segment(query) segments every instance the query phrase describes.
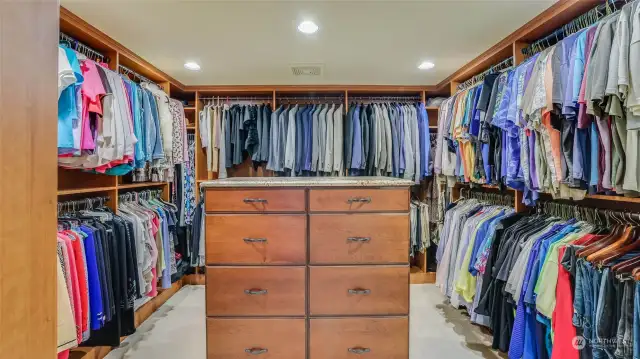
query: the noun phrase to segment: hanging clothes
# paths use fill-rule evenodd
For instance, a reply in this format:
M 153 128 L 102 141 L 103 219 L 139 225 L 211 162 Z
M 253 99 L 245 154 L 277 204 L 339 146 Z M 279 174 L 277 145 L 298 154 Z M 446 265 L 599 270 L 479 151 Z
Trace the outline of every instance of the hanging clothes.
M 172 281 L 171 275 L 177 272 L 177 259 L 188 254 L 178 251 L 176 225 L 178 221 L 176 206 L 155 198 L 128 201 L 122 198 L 116 215 L 106 208 L 101 208 L 63 215 L 59 221 L 59 229 L 57 234 L 60 277 L 58 307 L 59 352 L 77 346 L 118 346 L 121 337 L 135 333 L 134 316 L 134 301 L 141 298 L 157 296 L 158 284 L 162 288 L 170 288 Z M 73 337 L 69 335 L 69 328 L 72 328 Z
M 58 131 L 58 165 L 65 168 L 78 169 L 111 175 L 123 175 L 134 171 L 134 181 L 173 181 L 174 164 L 183 164 L 186 152 L 186 122 L 182 105 L 179 101 L 171 100 L 157 85 L 148 83 L 138 84 L 108 69 L 104 63 L 97 63 L 83 57 L 67 47 L 60 45 L 58 55 L 59 68 Z
M 351 103 L 349 112 L 345 114 L 343 104 L 308 104 L 282 105 L 272 112 L 268 104 L 260 105 L 237 104 L 233 105 L 206 105 L 199 115 L 201 143 L 206 152 L 208 171 L 218 172 L 218 178 L 226 178 L 227 169 L 243 163 L 246 157 L 251 157 L 254 167 L 261 166 L 279 176 L 313 176 L 380 175 L 410 178 L 418 183 L 433 172 L 431 162 L 431 139 L 427 111 L 423 104 L 401 104 L 380 102 L 365 104 Z
M 439 116 L 439 131 L 434 168 L 436 174 L 453 178 L 457 181 L 504 185 L 524 192 L 523 202 L 531 206 L 538 198 L 540 192 L 551 193 L 554 197 L 580 199 L 587 193 L 601 193 L 637 196 L 640 188 L 635 164 L 639 107 L 632 83 L 634 67 L 629 65 L 635 47 L 629 37 L 640 30 L 640 23 L 633 20 L 638 11 L 637 2 L 629 2 L 619 11 L 565 38 L 553 46 L 532 56 L 515 68 L 499 73 L 487 75 L 481 83 L 459 92 L 441 104 Z

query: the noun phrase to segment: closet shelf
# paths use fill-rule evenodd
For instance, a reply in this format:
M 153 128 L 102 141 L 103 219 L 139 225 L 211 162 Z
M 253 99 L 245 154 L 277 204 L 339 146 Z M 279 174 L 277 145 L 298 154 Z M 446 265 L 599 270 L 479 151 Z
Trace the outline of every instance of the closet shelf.
M 154 187 L 163 186 L 168 184 L 168 182 L 139 182 L 141 183 L 120 184 L 118 184 L 117 188 L 118 190 L 123 189 L 132 189 L 137 188 Z
M 74 189 L 58 190 L 57 192 L 58 196 L 67 195 L 78 194 L 87 193 L 102 192 L 107 191 L 114 190 L 117 188 L 113 186 L 107 186 L 106 187 L 102 187 L 80 188 Z
M 185 111 L 194 111 L 196 110 L 195 106 L 187 106 L 183 107 Z
M 620 202 L 633 203 L 640 203 L 640 198 L 636 197 L 626 197 L 622 196 L 606 195 L 599 195 L 595 194 L 597 195 L 587 195 L 586 194 L 585 199 L 592 199 L 610 201 Z
M 194 126 L 186 126 L 186 129 L 189 130 L 194 130 L 197 128 Z
M 428 106 L 427 105 L 426 110 L 434 111 L 438 111 L 439 109 L 439 107 L 435 106 Z

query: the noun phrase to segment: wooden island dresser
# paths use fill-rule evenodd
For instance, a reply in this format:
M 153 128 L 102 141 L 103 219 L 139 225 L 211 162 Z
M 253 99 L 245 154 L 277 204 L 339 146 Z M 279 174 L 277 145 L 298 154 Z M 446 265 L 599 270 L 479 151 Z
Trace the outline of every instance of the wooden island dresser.
M 201 186 L 205 194 L 207 355 L 208 359 L 263 358 L 268 359 L 407 359 L 409 355 L 409 214 L 411 181 L 384 177 L 268 177 L 264 178 L 234 178 L 204 182 Z

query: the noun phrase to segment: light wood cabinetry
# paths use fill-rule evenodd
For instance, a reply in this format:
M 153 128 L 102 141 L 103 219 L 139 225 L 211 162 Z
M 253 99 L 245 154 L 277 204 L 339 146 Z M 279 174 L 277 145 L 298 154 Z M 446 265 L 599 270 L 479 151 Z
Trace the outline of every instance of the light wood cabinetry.
M 349 358 L 367 354 L 367 358 L 408 359 L 409 269 L 409 181 L 392 179 L 378 179 L 292 180 L 272 179 L 247 179 L 245 188 L 234 181 L 216 181 L 205 183 L 206 235 L 206 302 L 208 359 L 256 357 L 260 358 L 311 359 Z M 278 180 L 279 186 L 268 185 Z

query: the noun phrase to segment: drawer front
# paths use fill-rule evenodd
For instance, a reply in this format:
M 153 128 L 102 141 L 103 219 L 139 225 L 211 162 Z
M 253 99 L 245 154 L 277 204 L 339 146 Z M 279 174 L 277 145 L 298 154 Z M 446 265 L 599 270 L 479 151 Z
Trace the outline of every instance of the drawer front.
M 409 266 L 337 266 L 335 267 L 310 267 L 310 315 L 314 316 L 331 315 L 407 315 L 409 311 Z
M 317 212 L 327 211 L 330 212 L 356 212 L 379 211 L 409 211 L 409 193 L 407 188 L 386 188 L 380 189 L 364 188 L 354 188 L 352 189 L 311 189 L 309 198 L 310 204 L 310 211 Z
M 207 264 L 299 264 L 304 265 L 306 261 L 306 217 L 302 215 L 275 215 L 251 214 L 223 215 L 206 215 L 206 258 Z
M 409 359 L 409 330 L 407 317 L 400 318 L 326 318 L 310 320 L 310 359 L 351 359 L 355 358 L 380 359 Z
M 310 216 L 310 260 L 312 264 L 323 264 L 408 263 L 409 243 L 409 214 L 317 214 Z
M 206 308 L 208 316 L 305 316 L 305 267 L 207 267 L 206 280 Z
M 207 318 L 207 359 L 244 359 L 252 357 L 263 359 L 305 359 L 306 351 L 306 326 L 305 319 L 219 319 Z
M 305 194 L 304 189 L 207 189 L 205 196 L 205 206 L 206 212 L 304 212 L 306 208 L 305 203 Z

